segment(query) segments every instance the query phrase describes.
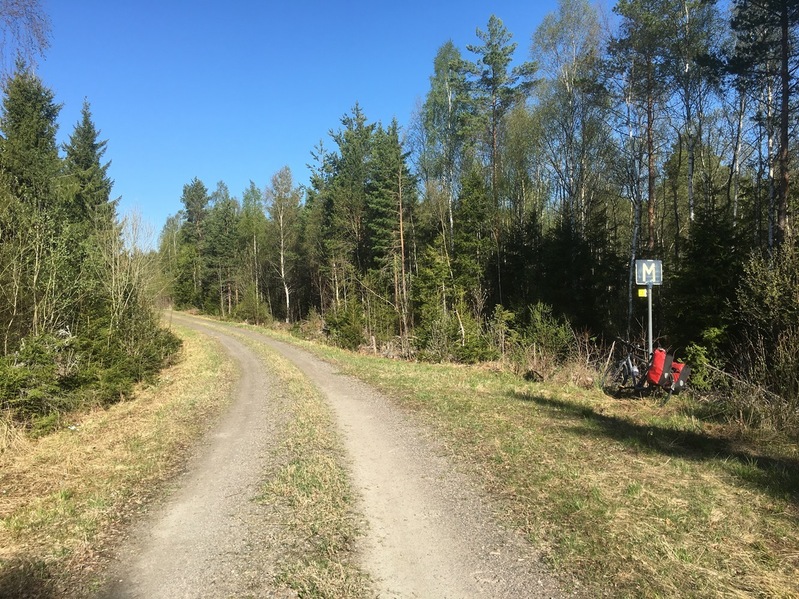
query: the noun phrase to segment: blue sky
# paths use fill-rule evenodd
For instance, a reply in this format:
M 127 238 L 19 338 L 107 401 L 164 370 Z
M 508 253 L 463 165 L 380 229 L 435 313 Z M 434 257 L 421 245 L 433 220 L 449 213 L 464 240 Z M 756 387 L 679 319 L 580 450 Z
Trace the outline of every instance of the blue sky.
M 518 44 L 516 60 L 528 60 L 532 34 L 545 14 L 557 9 L 557 1 L 440 1 L 432 0 L 323 2 L 297 0 L 289 2 L 230 0 L 226 2 L 151 0 L 42 0 L 52 24 L 52 45 L 38 65 L 38 73 L 62 105 L 59 138 L 65 141 L 78 121 L 83 98 L 90 100 L 95 124 L 108 144 L 105 158 L 112 161 L 113 196 L 121 196 L 120 213 L 137 210 L 158 234 L 167 216 L 181 209 L 182 186 L 198 176 L 212 192 L 220 179 L 237 198 L 252 180 L 263 189 L 277 170 L 288 164 L 297 183 L 307 183 L 310 152 L 321 139 L 331 148 L 328 132 L 340 128 L 340 118 L 358 102 L 370 122 L 396 120 L 406 127 L 416 104 L 426 96 L 436 50 L 450 38 L 470 58 L 464 46 L 477 42 L 475 28 L 485 29 L 491 13 L 500 17 Z

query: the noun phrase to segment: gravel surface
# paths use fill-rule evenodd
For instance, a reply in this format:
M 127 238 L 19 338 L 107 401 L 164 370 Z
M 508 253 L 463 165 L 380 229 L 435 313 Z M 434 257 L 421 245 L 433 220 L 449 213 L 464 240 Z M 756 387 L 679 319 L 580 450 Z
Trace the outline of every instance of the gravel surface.
M 562 597 L 558 584 L 541 563 L 539 554 L 518 533 L 501 528 L 494 517 L 495 507 L 472 479 L 457 470 L 445 449 L 419 420 L 367 385 L 337 372 L 336 368 L 302 350 L 257 333 L 230 329 L 232 334 L 247 336 L 270 346 L 297 365 L 329 399 L 341 434 L 359 503 L 357 507 L 368 525 L 359 548 L 364 569 L 372 576 L 376 593 L 380 598 Z M 266 507 L 253 502 L 267 449 L 274 443 L 279 412 L 278 386 L 247 347 L 221 331 L 225 326 L 176 314 L 175 320 L 219 339 L 241 367 L 241 380 L 232 409 L 190 465 L 173 496 L 135 532 L 112 579 L 113 583 L 101 597 L 291 597 L 287 592 L 269 587 L 271 561 L 279 547 L 261 523 L 268 522 Z
M 193 320 L 181 319 L 181 323 L 195 328 L 219 341 L 239 366 L 240 377 L 232 404 L 217 426 L 208 434 L 183 475 L 176 480 L 173 492 L 135 527 L 111 569 L 108 586 L 99 593 L 100 598 L 185 599 L 241 597 L 290 597 L 294 595 L 271 587 L 276 551 L 280 551 L 279 531 L 263 524 L 272 521 L 270 507 L 253 500 L 259 495 L 263 472 L 278 440 L 276 435 L 282 415 L 280 405 L 283 400 L 277 384 L 250 349 L 234 338 L 197 324 Z

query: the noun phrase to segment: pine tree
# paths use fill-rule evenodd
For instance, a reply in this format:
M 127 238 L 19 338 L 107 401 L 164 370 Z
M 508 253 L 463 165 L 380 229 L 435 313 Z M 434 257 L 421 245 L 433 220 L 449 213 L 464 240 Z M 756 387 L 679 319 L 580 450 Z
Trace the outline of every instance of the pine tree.
M 467 49 L 478 56 L 477 63 L 467 63 L 466 67 L 473 77 L 472 81 L 483 118 L 487 124 L 489 174 L 490 188 L 493 206 L 490 218 L 496 263 L 496 279 L 495 288 L 497 301 L 502 304 L 503 296 L 501 274 L 504 249 L 503 235 L 505 227 L 503 209 L 506 198 L 503 193 L 501 154 L 506 116 L 510 109 L 525 98 L 536 82 L 532 79 L 538 67 L 532 62 L 527 62 L 515 67 L 510 67 L 517 44 L 511 41 L 512 35 L 505 27 L 502 20 L 493 15 L 489 19 L 486 31 L 477 29 L 477 37 L 482 41 L 482 45 L 468 45 Z
M 466 147 L 469 142 L 469 128 L 474 118 L 474 104 L 466 76 L 466 65 L 459 50 L 449 40 L 438 51 L 434 60 L 434 73 L 430 78 L 431 88 L 422 107 L 422 121 L 425 143 L 421 175 L 430 185 L 440 187 L 446 206 L 438 211 L 441 230 L 446 235 L 448 250 L 452 250 L 453 228 L 453 210 L 460 180 L 460 172 Z

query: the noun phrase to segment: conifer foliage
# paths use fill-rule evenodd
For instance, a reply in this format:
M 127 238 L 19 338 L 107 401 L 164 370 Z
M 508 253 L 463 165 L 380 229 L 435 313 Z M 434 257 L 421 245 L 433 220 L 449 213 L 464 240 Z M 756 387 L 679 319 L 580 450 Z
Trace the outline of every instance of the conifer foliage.
M 23 421 L 44 425 L 57 422 L 60 413 L 81 405 L 114 402 L 129 392 L 134 382 L 155 374 L 177 346 L 177 339 L 160 329 L 146 297 L 147 260 L 140 249 L 123 244 L 123 225 L 117 221 L 106 164 L 102 160 L 107 142 L 100 140 L 87 101 L 62 156 L 56 143 L 57 119 L 60 109 L 53 94 L 30 68 L 20 64 L 15 74 L 6 81 L 0 120 L 0 271 L 0 409 Z
M 795 191 L 790 184 L 795 167 L 797 121 L 795 112 L 797 13 L 794 1 L 737 0 L 728 19 L 714 2 L 703 0 L 621 0 L 616 3 L 617 30 L 605 33 L 601 16 L 588 0 L 563 0 L 531 36 L 526 56 L 500 19 L 493 15 L 464 53 L 449 40 L 432 58 L 430 88 L 409 124 L 371 122 L 357 102 L 326 142 L 314 149 L 310 185 L 299 192 L 283 168 L 263 191 L 252 184 L 229 214 L 237 223 L 235 236 L 216 234 L 206 213 L 207 193 L 196 179 L 184 191 L 184 210 L 167 223 L 160 245 L 174 303 L 250 319 L 317 322 L 331 341 L 348 347 L 434 360 L 539 359 L 543 350 L 562 360 L 570 331 L 585 331 L 597 341 L 643 336 L 646 306 L 635 294 L 635 260 L 662 259 L 666 279 L 655 295 L 655 335 L 681 358 L 689 350 L 777 392 L 795 396 L 795 378 L 782 390 L 777 378 L 758 375 L 768 370 L 790 371 L 787 347 L 799 343 L 794 316 L 774 319 L 779 330 L 764 329 L 750 300 L 755 289 L 770 289 L 774 314 L 795 314 L 791 277 L 770 276 L 795 267 Z M 221 255 L 235 257 L 221 277 L 213 271 Z M 229 285 L 220 304 L 215 279 Z

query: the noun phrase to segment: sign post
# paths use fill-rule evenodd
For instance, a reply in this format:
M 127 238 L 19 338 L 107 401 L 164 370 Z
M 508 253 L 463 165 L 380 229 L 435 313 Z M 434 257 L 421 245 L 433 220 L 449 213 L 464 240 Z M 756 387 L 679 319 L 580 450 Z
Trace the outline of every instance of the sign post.
M 653 354 L 653 302 L 652 295 L 653 283 L 647 283 L 648 309 L 648 356 L 651 361 Z
M 640 286 L 646 286 L 648 302 L 648 343 L 649 359 L 653 354 L 653 317 L 652 294 L 653 286 L 658 285 L 662 285 L 662 262 L 659 260 L 636 260 L 635 264 L 636 268 L 636 284 Z

